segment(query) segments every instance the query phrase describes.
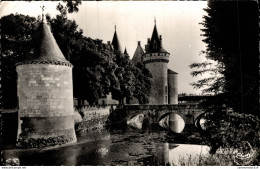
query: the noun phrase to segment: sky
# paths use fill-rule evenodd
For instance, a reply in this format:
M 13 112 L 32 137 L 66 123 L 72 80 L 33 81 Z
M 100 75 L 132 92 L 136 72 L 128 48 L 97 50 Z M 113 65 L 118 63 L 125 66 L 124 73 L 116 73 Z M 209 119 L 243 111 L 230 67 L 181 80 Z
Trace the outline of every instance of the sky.
M 117 34 L 123 50 L 126 47 L 131 59 L 137 46 L 137 41 L 141 41 L 141 45 L 144 49 L 144 46 L 147 42 L 147 38 L 151 38 L 154 25 L 156 19 L 156 24 L 159 35 L 162 35 L 163 48 L 170 53 L 170 60 L 168 64 L 168 68 L 178 73 L 178 93 L 199 94 L 202 92 L 201 91 L 192 87 L 190 83 L 194 82 L 204 77 L 192 77 L 189 72 L 193 71 L 189 67 L 189 65 L 195 62 L 202 62 L 206 60 L 204 56 L 198 54 L 205 49 L 206 44 L 202 42 L 203 36 L 201 30 L 204 27 L 200 24 L 203 20 L 202 17 L 207 13 L 202 9 L 207 7 L 207 1 L 120 1 L 82 1 L 82 3 L 79 7 L 79 12 L 67 15 L 69 19 L 74 19 L 81 29 L 83 29 L 83 34 L 94 39 L 101 39 L 105 43 L 112 40 L 116 25 Z M 44 13 L 48 13 L 53 17 L 60 13 L 55 9 L 58 2 L 34 1 L 29 2 L 17 1 L 4 2 L 0 2 L 0 17 L 13 13 L 24 14 L 36 17 L 42 13 L 40 6 L 44 5 L 46 8 Z

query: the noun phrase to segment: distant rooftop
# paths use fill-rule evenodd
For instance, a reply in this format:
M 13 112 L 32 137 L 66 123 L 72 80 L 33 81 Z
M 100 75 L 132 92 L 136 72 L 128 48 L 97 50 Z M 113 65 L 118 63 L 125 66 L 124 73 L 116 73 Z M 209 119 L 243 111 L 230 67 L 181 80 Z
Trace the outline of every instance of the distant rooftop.
M 134 64 L 138 64 L 137 63 L 142 61 L 142 56 L 144 53 L 144 52 L 141 46 L 141 42 L 139 41 L 138 40 L 138 44 L 133 57 L 132 59 L 132 63 Z

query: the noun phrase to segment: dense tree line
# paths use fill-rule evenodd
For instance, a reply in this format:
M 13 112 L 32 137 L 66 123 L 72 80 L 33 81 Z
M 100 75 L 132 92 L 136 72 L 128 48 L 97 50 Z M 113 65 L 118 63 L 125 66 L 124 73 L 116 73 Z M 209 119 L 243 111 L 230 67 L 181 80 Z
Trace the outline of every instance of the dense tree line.
M 196 88 L 204 88 L 204 92 L 215 95 L 205 100 L 202 105 L 206 112 L 210 112 L 208 124 L 208 129 L 206 133 L 213 147 L 213 152 L 220 146 L 234 146 L 244 141 L 248 141 L 255 145 L 259 142 L 259 121 L 257 116 L 259 116 L 259 27 L 259 16 L 258 3 L 255 1 L 231 1 L 227 2 L 221 1 L 208 1 L 208 7 L 204 10 L 208 13 L 203 18 L 203 22 L 201 23 L 204 27 L 202 31 L 205 38 L 203 41 L 207 44 L 206 50 L 202 52 L 209 61 L 202 63 L 195 63 L 189 66 L 197 69 L 190 73 L 194 76 L 203 75 L 208 72 L 210 76 L 202 79 L 192 84 Z M 232 114 L 229 110 L 233 110 Z
M 149 103 L 148 97 L 150 86 L 150 72 L 143 66 L 136 66 L 132 64 L 127 55 L 113 51 L 113 49 L 109 45 L 102 43 L 102 40 L 88 38 L 83 36 L 83 30 L 78 28 L 78 26 L 74 20 L 69 20 L 67 17 L 67 8 L 61 4 L 58 4 L 57 9 L 62 13 L 54 18 L 47 15 L 47 21 L 58 44 L 65 57 L 73 64 L 73 83 L 74 97 L 76 97 L 82 105 L 83 100 L 87 100 L 92 105 L 97 103 L 98 98 L 105 96 L 110 92 L 112 92 L 112 97 L 120 102 L 121 104 L 128 103 L 135 98 L 141 103 Z M 2 77 L 3 99 L 4 107 L 17 107 L 17 101 L 16 76 L 15 65 L 16 63 L 25 59 L 28 54 L 32 51 L 34 38 L 33 38 L 41 21 L 39 17 L 37 19 L 33 17 L 16 14 L 17 15 L 12 14 L 1 18 L 2 30 L 2 66 Z

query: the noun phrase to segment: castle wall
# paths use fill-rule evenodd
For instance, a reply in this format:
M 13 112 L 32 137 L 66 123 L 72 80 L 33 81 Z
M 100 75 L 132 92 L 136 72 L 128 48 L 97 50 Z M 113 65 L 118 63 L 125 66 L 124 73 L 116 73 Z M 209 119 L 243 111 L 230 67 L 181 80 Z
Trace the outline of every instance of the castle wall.
M 168 82 L 169 98 L 169 104 L 178 104 L 178 83 L 177 78 L 178 74 L 170 74 L 169 72 L 168 77 Z
M 164 53 L 155 53 L 151 54 L 145 54 L 144 60 L 145 66 L 150 72 L 152 75 L 153 76 L 151 84 L 151 89 L 149 99 L 149 104 L 154 104 L 152 105 L 161 104 L 168 104 L 168 84 L 167 73 L 168 67 L 169 55 Z
M 17 66 L 18 80 L 18 86 L 17 88 L 19 104 L 18 123 L 18 131 L 17 146 L 22 147 L 37 147 L 48 146 L 67 143 L 76 142 L 76 139 L 74 127 L 74 120 L 72 77 L 72 67 L 59 65 L 39 64 L 28 64 Z

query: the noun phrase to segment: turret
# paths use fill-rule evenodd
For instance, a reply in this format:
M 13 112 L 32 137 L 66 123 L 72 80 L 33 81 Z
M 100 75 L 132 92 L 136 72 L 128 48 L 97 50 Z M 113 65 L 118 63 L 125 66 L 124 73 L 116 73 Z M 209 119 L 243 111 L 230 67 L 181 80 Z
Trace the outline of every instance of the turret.
M 152 79 L 150 95 L 149 96 L 149 104 L 168 104 L 168 87 L 167 72 L 168 68 L 169 56 L 170 55 L 162 46 L 162 38 L 158 36 L 157 28 L 155 23 L 151 39 L 148 39 L 148 42 L 146 46 L 146 51 L 143 55 L 143 64 L 144 62 L 146 68 L 149 70 L 153 77 Z
M 129 55 L 128 55 L 126 47 L 125 48 L 124 52 L 125 58 L 126 56 L 129 60 Z
M 116 26 L 115 25 L 115 30 L 112 42 L 112 44 L 114 51 L 121 52 L 123 52 L 118 38 L 116 30 Z
M 39 34 L 34 54 L 22 62 L 18 63 L 16 69 L 18 75 L 17 84 L 17 91 L 19 103 L 17 145 L 19 147 L 38 147 L 58 145 L 68 143 L 76 142 L 76 138 L 74 126 L 73 90 L 72 85 L 72 65 L 65 59 L 52 34 L 48 25 L 44 22 L 42 22 L 39 27 Z

